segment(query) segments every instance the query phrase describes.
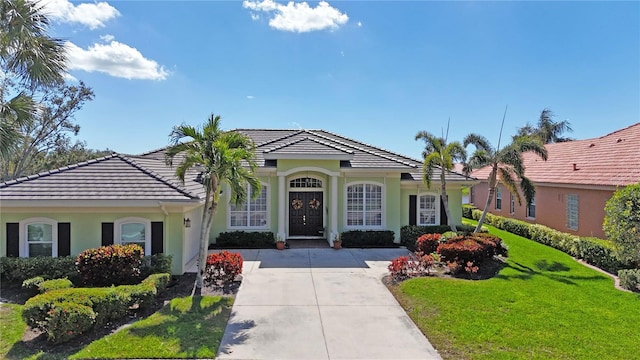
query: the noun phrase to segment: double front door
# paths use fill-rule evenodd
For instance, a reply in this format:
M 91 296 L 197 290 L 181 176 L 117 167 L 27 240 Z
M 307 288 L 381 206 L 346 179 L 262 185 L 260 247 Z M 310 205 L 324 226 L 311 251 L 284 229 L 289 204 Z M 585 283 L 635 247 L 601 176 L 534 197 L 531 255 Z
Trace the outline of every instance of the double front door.
M 323 211 L 324 207 L 323 200 L 323 192 L 289 192 L 289 236 L 323 236 Z

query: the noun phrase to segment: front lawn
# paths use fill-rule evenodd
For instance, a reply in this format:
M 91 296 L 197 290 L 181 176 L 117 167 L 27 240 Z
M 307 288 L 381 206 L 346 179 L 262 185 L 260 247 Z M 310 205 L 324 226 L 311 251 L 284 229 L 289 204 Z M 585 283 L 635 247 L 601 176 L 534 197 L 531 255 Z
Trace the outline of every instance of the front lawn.
M 500 237 L 509 247 L 509 257 L 505 267 L 492 279 L 479 281 L 437 278 L 415 278 L 392 287 L 392 291 L 409 315 L 445 359 L 640 359 L 640 296 L 615 289 L 611 278 L 576 262 L 570 256 L 552 248 L 489 226 L 491 233 Z
M 62 345 L 57 353 L 45 353 L 40 350 L 31 348 L 21 340 L 26 327 L 20 316 L 21 305 L 2 304 L 0 308 L 2 316 L 0 322 L 2 330 L 0 336 L 0 357 L 10 359 L 54 359 L 125 358 L 214 358 L 216 354 L 230 314 L 233 301 L 230 297 L 211 296 L 193 297 L 189 296 L 173 299 L 161 309 L 152 315 L 112 334 L 92 342 L 72 353 L 65 351 Z

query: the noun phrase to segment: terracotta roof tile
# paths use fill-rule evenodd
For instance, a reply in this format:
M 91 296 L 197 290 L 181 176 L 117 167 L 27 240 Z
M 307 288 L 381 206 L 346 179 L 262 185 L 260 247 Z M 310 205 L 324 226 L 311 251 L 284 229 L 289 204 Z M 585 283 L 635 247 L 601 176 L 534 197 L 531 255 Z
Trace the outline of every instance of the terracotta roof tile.
M 548 183 L 607 186 L 626 186 L 640 181 L 640 122 L 628 127 L 597 138 L 545 145 L 548 151 L 548 158 L 546 162 L 531 153 L 524 154 L 525 170 L 526 176 L 536 183 Z M 487 179 L 489 174 L 489 168 L 475 170 L 472 175 L 480 179 Z

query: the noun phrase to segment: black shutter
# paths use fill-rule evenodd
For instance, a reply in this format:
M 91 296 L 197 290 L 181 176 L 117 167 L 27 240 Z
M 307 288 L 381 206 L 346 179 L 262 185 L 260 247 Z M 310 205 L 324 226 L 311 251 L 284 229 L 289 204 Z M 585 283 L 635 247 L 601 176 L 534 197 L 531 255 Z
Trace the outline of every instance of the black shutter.
M 164 237 L 163 230 L 163 222 L 151 222 L 151 251 L 152 255 L 154 254 L 163 253 L 163 241 Z
M 409 195 L 409 225 L 417 225 L 417 196 L 415 195 Z
M 446 214 L 446 210 L 441 196 L 440 207 L 440 225 L 447 225 L 448 223 L 448 219 Z M 448 199 L 448 195 L 446 195 L 447 197 Z
M 58 256 L 61 257 L 70 255 L 70 223 L 58 223 Z
M 6 250 L 7 252 L 6 257 L 19 257 L 19 223 L 6 223 L 6 229 L 7 248 Z
M 102 246 L 106 246 L 113 245 L 114 241 L 114 223 L 102 223 Z

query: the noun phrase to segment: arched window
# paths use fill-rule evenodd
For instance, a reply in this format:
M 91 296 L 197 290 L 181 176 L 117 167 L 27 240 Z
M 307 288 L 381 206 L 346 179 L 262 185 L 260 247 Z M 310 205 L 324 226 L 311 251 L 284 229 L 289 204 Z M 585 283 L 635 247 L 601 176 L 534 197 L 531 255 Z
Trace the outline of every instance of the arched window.
M 151 224 L 150 220 L 143 218 L 129 217 L 116 220 L 114 223 L 114 244 L 119 244 L 123 245 L 134 244 L 140 245 L 144 250 L 144 255 L 151 255 Z
M 20 249 L 20 257 L 26 257 L 44 256 L 51 257 L 57 257 L 57 221 L 47 218 L 30 218 L 21 222 L 19 235 L 21 244 Z
M 419 196 L 418 207 L 418 225 L 422 226 L 433 225 L 438 225 L 440 220 L 439 217 L 439 196 L 434 194 L 423 194 Z
M 353 228 L 381 228 L 383 225 L 383 188 L 381 185 L 368 183 L 349 184 L 346 189 L 346 226 Z
M 268 186 L 263 184 L 262 186 L 260 195 L 256 199 L 251 199 L 251 187 L 247 183 L 247 199 L 242 204 L 238 205 L 231 203 L 229 205 L 228 224 L 230 228 L 251 228 L 262 229 L 268 227 L 268 203 L 267 198 Z
M 306 177 L 302 178 L 298 178 L 291 180 L 289 184 L 290 188 L 322 188 L 323 186 L 322 180 L 314 178 L 309 177 Z

